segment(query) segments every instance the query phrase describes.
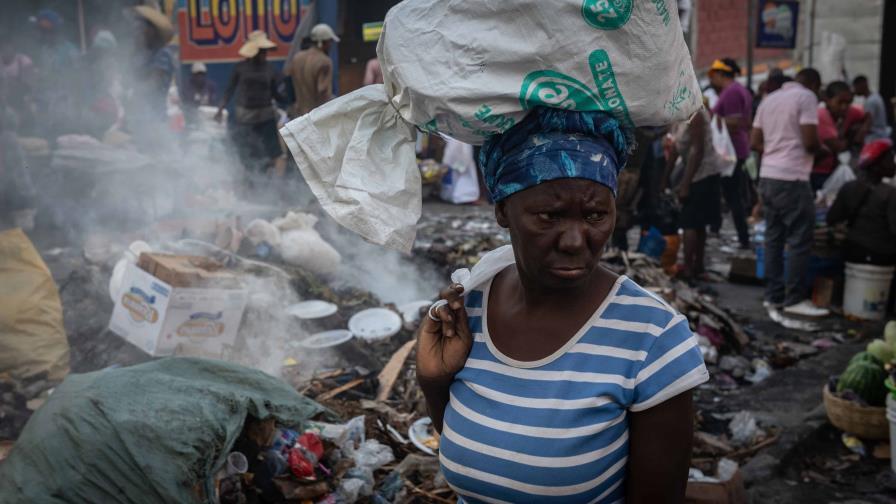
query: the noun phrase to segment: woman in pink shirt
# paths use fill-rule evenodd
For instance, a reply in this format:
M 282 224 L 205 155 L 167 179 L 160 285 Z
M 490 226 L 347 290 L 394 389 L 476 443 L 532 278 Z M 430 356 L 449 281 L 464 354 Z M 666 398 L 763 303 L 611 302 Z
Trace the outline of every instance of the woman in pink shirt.
M 870 117 L 858 107 L 852 106 L 853 94 L 848 84 L 842 80 L 829 83 L 824 92 L 824 102 L 825 106 L 818 109 L 818 136 L 822 146 L 822 150 L 816 158 L 813 167 L 811 178 L 812 188 L 818 191 L 837 166 L 837 155 L 841 152 L 860 149 L 864 143 L 864 138 L 870 127 Z

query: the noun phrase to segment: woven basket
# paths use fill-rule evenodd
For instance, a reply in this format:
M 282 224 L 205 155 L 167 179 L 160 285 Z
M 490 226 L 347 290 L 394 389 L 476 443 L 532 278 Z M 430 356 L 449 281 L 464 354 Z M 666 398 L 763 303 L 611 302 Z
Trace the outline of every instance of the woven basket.
M 835 427 L 861 438 L 871 440 L 880 440 L 889 438 L 889 423 L 886 417 L 886 407 L 861 406 L 836 396 L 830 391 L 830 387 L 826 384 L 823 388 L 823 399 L 828 418 Z

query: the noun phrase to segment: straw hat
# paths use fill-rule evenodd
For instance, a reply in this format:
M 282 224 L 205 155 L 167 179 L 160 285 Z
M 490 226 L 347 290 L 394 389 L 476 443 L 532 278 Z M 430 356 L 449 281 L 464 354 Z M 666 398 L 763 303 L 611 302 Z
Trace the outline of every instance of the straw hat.
M 252 58 L 258 53 L 260 49 L 272 49 L 276 47 L 276 44 L 269 39 L 264 31 L 256 30 L 249 34 L 248 39 L 238 51 L 239 55 L 245 58 Z
M 134 9 L 139 16 L 155 27 L 159 34 L 161 40 L 167 43 L 174 34 L 174 28 L 168 17 L 158 9 L 145 5 L 134 6 Z

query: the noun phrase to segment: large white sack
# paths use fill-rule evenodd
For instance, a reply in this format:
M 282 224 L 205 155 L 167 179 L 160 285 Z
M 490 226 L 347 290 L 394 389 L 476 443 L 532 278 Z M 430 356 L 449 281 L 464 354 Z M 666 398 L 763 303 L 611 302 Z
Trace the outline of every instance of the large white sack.
M 485 137 L 504 131 L 523 118 L 527 109 L 539 105 L 580 110 L 605 110 L 636 126 L 655 126 L 688 119 L 701 105 L 701 94 L 681 31 L 675 0 L 497 0 L 472 2 L 456 0 L 407 0 L 396 5 L 387 15 L 378 48 L 387 94 L 404 119 L 426 130 L 436 130 L 467 143 L 481 144 Z
M 306 179 L 325 210 L 341 224 L 374 242 L 410 251 L 420 210 L 420 185 L 413 149 L 414 129 L 444 134 L 473 145 L 482 143 L 486 137 L 504 131 L 523 118 L 530 108 L 539 105 L 586 110 L 606 110 L 632 126 L 655 126 L 688 119 L 701 105 L 700 91 L 682 35 L 675 0 L 482 0 L 474 2 L 455 0 L 406 0 L 388 11 L 377 50 L 386 83 L 382 86 L 369 86 L 339 98 L 287 124 L 280 132 Z
M 288 123 L 280 132 L 310 188 L 324 209 L 341 225 L 359 234 L 369 241 L 404 251 L 410 251 L 414 238 L 416 223 L 421 213 L 421 181 L 414 150 L 415 133 L 413 127 L 401 120 L 388 103 L 382 85 L 371 85 L 331 101 Z

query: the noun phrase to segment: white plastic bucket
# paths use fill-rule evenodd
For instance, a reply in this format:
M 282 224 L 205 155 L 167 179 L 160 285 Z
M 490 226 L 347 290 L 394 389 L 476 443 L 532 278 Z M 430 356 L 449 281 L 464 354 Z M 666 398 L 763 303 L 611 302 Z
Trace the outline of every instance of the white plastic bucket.
M 886 401 L 887 409 L 887 418 L 889 422 L 890 441 L 891 459 L 891 468 L 895 474 L 896 472 L 896 400 L 891 393 L 888 393 Z
M 843 307 L 845 314 L 867 320 L 882 320 L 885 314 L 889 295 L 891 281 L 896 267 L 890 266 L 877 266 L 847 262 L 845 270 L 845 282 Z

